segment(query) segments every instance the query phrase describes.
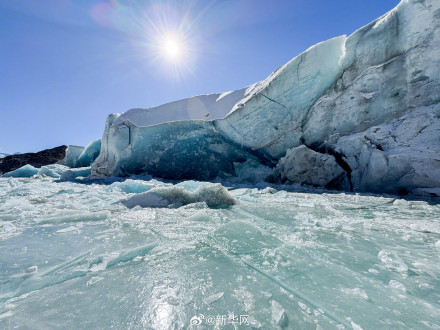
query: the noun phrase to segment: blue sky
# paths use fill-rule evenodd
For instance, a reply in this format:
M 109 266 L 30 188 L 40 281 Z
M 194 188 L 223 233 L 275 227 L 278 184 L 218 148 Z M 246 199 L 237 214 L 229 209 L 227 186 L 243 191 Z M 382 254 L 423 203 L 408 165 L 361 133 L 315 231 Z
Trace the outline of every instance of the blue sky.
M 144 1 L 2 0 L 0 6 L 0 153 L 32 152 L 64 144 L 86 145 L 90 141 L 101 137 L 107 114 L 117 112 L 121 113 L 131 108 L 148 107 L 191 96 L 238 89 L 263 79 L 278 67 L 316 43 L 343 34 L 349 34 L 395 7 L 399 0 L 306 0 Z M 169 35 L 179 43 L 180 55 L 171 59 L 162 48 Z

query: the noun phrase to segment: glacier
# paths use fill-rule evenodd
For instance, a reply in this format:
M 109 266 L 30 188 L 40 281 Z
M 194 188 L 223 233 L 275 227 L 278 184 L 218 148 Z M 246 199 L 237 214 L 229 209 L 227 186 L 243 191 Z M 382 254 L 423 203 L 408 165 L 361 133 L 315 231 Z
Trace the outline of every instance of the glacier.
M 100 180 L 64 181 L 44 175 L 36 175 L 30 178 L 0 177 L 0 320 L 0 328 L 113 328 L 188 329 L 213 328 L 217 321 L 220 329 L 234 329 L 232 314 L 245 323 L 234 328 L 275 329 L 381 329 L 385 328 L 434 329 L 440 327 L 440 263 L 440 209 L 438 201 L 354 193 L 329 193 L 322 189 L 264 183 L 253 185 L 183 181 L 179 183 L 138 176 Z M 144 200 L 148 192 L 158 192 L 169 200 L 161 208 L 139 203 L 126 206 L 120 200 Z M 220 203 L 212 203 L 202 195 L 207 188 Z
M 440 329 L 440 176 L 440 2 L 436 0 L 402 0 L 396 8 L 347 37 L 342 35 L 314 46 L 274 71 L 267 79 L 236 91 L 197 96 L 146 109 L 134 109 L 107 117 L 102 137 L 84 147 L 70 145 L 62 162 L 37 168 L 29 164 L 0 176 L 0 329 L 98 328 L 173 329 Z
M 329 185 L 336 189 L 404 194 L 437 194 L 440 183 L 440 97 L 440 2 L 433 0 L 402 0 L 396 8 L 350 35 L 337 37 L 315 45 L 276 70 L 265 80 L 233 92 L 197 96 L 146 109 L 132 109 L 121 115 L 113 114 L 107 118 L 99 156 L 92 164 L 91 176 L 95 178 L 136 174 L 147 174 L 167 179 L 194 179 L 201 180 L 228 179 L 232 182 L 276 181 L 323 186 L 330 184 L 325 176 L 335 168 L 342 169 L 345 177 Z M 324 176 L 311 181 L 302 176 L 281 174 L 279 168 L 292 172 L 285 160 L 287 154 L 297 154 L 296 148 L 304 147 L 324 155 L 331 168 L 313 174 Z M 294 171 L 313 172 L 313 165 L 303 162 L 302 168 Z

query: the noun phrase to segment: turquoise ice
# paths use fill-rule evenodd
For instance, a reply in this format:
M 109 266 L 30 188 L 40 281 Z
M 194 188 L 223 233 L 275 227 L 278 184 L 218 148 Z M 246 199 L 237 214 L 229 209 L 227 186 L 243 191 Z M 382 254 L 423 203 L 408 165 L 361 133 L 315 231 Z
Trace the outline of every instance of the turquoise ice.
M 120 201 L 158 189 L 172 197 L 177 189 L 189 195 L 216 184 L 191 181 L 174 184 L 146 178 L 110 179 L 102 181 L 61 182 L 53 178 L 38 175 L 31 178 L 0 178 L 0 324 L 0 328 L 112 328 L 142 328 L 169 329 L 188 328 L 198 317 L 208 329 L 211 317 L 246 316 L 247 323 L 237 328 L 337 329 L 341 327 L 360 329 L 399 328 L 432 329 L 440 326 L 440 265 L 440 206 L 433 200 L 405 200 L 396 197 L 337 193 L 261 183 L 254 186 L 224 185 L 236 204 L 209 207 L 202 199 L 183 206 L 175 204 L 152 208 L 137 206 L 128 209 Z M 226 324 L 220 329 L 233 329 L 232 324 Z

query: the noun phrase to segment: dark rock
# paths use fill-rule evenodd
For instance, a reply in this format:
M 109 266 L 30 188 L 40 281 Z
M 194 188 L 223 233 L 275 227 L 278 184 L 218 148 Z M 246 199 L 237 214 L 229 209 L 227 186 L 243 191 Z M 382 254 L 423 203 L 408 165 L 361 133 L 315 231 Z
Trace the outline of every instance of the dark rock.
M 14 155 L 10 155 L 0 159 L 0 174 L 12 171 L 25 165 L 29 164 L 33 166 L 38 168 L 45 165 L 53 164 L 61 160 L 65 157 L 67 146 L 64 145 L 50 149 L 46 149 L 36 153 L 27 153 Z

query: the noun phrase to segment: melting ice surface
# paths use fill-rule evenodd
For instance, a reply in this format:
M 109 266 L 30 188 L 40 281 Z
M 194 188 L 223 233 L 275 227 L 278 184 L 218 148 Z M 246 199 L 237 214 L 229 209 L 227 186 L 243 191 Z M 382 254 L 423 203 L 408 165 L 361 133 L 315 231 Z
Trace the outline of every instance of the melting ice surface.
M 60 182 L 48 177 L 0 178 L 0 328 L 150 328 L 154 329 L 209 328 L 234 329 L 232 322 L 242 320 L 245 324 L 235 324 L 236 328 L 367 329 L 400 328 L 431 329 L 440 327 L 440 207 L 437 203 L 383 197 L 316 191 L 287 191 L 286 187 L 257 185 L 251 189 L 230 185 L 228 193 L 238 202 L 234 205 L 210 208 L 204 201 L 181 206 L 157 208 L 127 207 L 118 202 L 153 189 L 171 187 L 171 183 L 133 178 L 122 181 L 87 182 Z M 176 186 L 193 192 L 207 183 L 187 181 Z

